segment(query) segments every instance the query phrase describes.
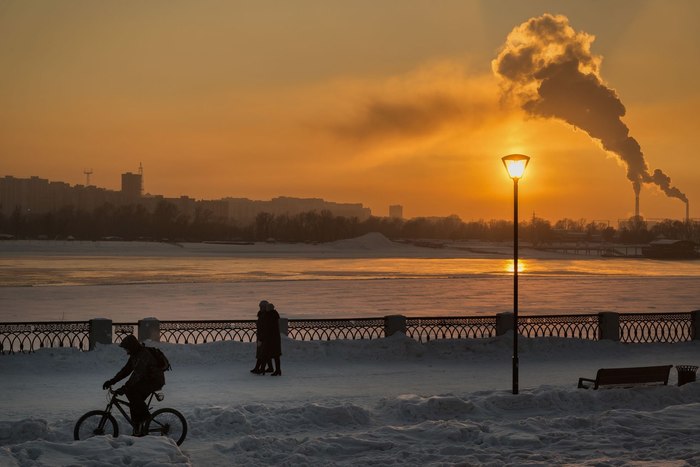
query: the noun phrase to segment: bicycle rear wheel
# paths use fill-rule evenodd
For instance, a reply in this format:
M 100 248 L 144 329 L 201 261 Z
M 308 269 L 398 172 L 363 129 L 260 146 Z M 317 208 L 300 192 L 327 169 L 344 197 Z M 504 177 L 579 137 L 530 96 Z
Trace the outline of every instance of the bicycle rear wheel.
M 183 415 L 177 410 L 170 408 L 162 408 L 153 412 L 147 423 L 147 434 L 151 434 L 169 437 L 175 441 L 177 445 L 181 445 L 187 434 L 187 423 Z
M 118 424 L 115 418 L 108 412 L 100 410 L 95 410 L 86 413 L 80 417 L 75 426 L 74 431 L 74 440 L 83 440 L 95 436 L 110 435 L 116 438 L 119 434 Z

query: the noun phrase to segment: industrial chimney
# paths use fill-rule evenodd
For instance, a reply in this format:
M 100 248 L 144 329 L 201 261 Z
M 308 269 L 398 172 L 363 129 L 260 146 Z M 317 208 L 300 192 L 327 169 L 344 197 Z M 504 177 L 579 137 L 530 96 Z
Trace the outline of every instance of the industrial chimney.
M 687 200 L 685 201 L 686 207 L 686 224 L 688 224 L 690 223 L 689 208 L 689 201 Z

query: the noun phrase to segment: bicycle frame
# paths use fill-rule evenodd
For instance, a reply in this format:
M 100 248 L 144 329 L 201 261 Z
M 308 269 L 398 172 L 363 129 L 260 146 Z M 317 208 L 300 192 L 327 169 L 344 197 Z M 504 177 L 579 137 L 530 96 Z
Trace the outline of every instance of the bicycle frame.
M 118 410 L 131 426 L 132 421 L 129 415 L 123 406 L 130 407 L 128 400 L 120 399 L 116 393 L 110 388 L 109 391 L 112 396 L 109 401 L 105 409 L 106 413 L 112 413 L 112 408 L 116 406 Z M 163 401 L 163 395 L 159 393 L 152 392 L 148 398 L 146 402 L 148 412 L 150 413 L 151 407 L 151 403 L 154 397 L 159 401 Z
M 130 407 L 130 403 L 122 398 L 109 387 L 107 407 L 103 410 L 93 410 L 86 413 L 77 420 L 74 430 L 74 440 L 80 440 L 95 436 L 110 434 L 114 436 L 119 436 L 119 422 L 112 412 L 115 407 L 129 424 L 133 424 L 129 412 L 126 408 Z M 184 441 L 187 433 L 187 422 L 183 415 L 173 408 L 165 407 L 158 408 L 151 412 L 154 397 L 159 402 L 164 399 L 163 393 L 153 392 L 145 399 L 148 417 L 143 427 L 134 427 L 137 436 L 143 436 L 153 434 L 169 437 L 179 445 Z

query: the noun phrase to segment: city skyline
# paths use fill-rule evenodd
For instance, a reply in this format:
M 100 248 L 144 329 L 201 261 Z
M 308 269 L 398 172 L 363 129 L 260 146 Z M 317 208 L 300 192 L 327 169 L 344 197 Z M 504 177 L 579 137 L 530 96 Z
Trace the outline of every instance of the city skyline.
M 168 197 L 155 193 L 145 193 L 143 189 L 144 174 L 142 165 L 137 173 L 126 172 L 121 174 L 121 186 L 119 190 L 113 190 L 90 183 L 72 185 L 62 181 L 50 180 L 36 176 L 25 178 L 19 178 L 8 175 L 0 177 L 0 215 L 11 217 L 17 212 L 31 215 L 35 217 L 50 213 L 56 214 L 67 208 L 92 213 L 110 205 L 114 207 L 133 205 L 140 205 L 150 212 L 155 211 L 161 202 L 169 203 L 190 220 L 196 217 L 199 209 L 212 218 L 240 225 L 248 225 L 254 222 L 258 214 L 263 213 L 292 216 L 311 211 L 321 212 L 328 211 L 336 217 L 356 218 L 360 221 L 367 220 L 371 215 L 371 210 L 360 203 L 340 203 L 319 198 L 300 198 L 279 196 L 266 200 L 256 200 L 243 197 L 229 196 L 217 199 L 197 199 L 184 194 L 174 197 Z
M 619 219 L 634 215 L 635 199 L 630 181 L 641 180 L 640 213 L 645 218 L 684 219 L 686 207 L 680 198 L 666 196 L 656 181 L 666 182 L 689 199 L 691 218 L 700 197 L 700 166 L 695 162 L 693 146 L 700 93 L 693 79 L 699 72 L 700 32 L 695 25 L 700 5 L 688 0 L 631 2 L 520 1 L 404 2 L 380 4 L 306 1 L 293 6 L 254 3 L 186 2 L 163 3 L 85 2 L 59 3 L 34 0 L 0 5 L 0 66 L 7 71 L 0 79 L 0 156 L 4 173 L 23 179 L 34 175 L 78 185 L 89 175 L 91 184 L 117 190 L 118 174 L 143 162 L 147 175 L 146 191 L 168 197 L 189 196 L 199 199 L 220 199 L 237 193 L 255 200 L 284 196 L 364 203 L 376 215 L 387 215 L 389 205 L 402 204 L 407 217 L 459 215 L 464 220 L 510 217 L 512 192 L 499 158 L 515 151 L 533 157 L 520 190 L 521 211 L 552 220 L 564 218 Z M 502 54 L 521 25 L 546 14 L 561 15 L 587 48 L 593 64 L 587 70 L 619 99 L 618 118 L 638 145 L 646 168 L 635 172 L 628 161 L 576 120 L 522 105 L 505 105 L 502 69 L 497 73 Z
M 400 204 L 386 205 L 386 213 L 373 212 L 362 200 L 340 202 L 315 196 L 301 198 L 278 194 L 266 199 L 255 199 L 239 194 L 231 194 L 215 199 L 194 197 L 186 193 L 170 197 L 143 190 L 143 166 L 138 173 L 127 172 L 121 174 L 122 187 L 112 188 L 100 186 L 88 181 L 72 185 L 65 181 L 51 180 L 35 175 L 25 178 L 0 174 L 0 188 L 9 181 L 21 182 L 39 181 L 65 189 L 81 189 L 82 204 L 86 202 L 85 196 L 91 193 L 98 195 L 94 200 L 87 202 L 87 206 L 73 206 L 91 211 L 104 203 L 116 202 L 120 204 L 147 202 L 152 210 L 154 201 L 162 200 L 173 203 L 187 215 L 192 215 L 196 204 L 203 203 L 206 207 L 218 213 L 222 206 L 216 207 L 216 203 L 225 202 L 229 212 L 221 216 L 246 223 L 252 222 L 256 213 L 265 212 L 276 215 L 282 214 L 295 215 L 303 212 L 329 210 L 336 216 L 345 217 L 357 217 L 362 221 L 371 216 L 405 219 L 420 218 L 441 218 L 459 215 L 454 213 L 443 216 L 434 215 L 410 216 L 404 214 L 406 206 Z M 544 218 L 533 211 L 525 217 L 543 219 L 552 222 L 568 219 L 603 224 L 612 224 L 629 221 L 630 217 L 625 217 L 604 219 L 599 216 L 595 218 L 580 218 L 569 216 L 553 219 Z M 640 217 L 645 220 L 657 222 L 665 219 L 697 222 L 697 218 L 683 216 L 674 218 L 669 216 L 653 218 Z M 9 216 L 14 208 L 3 203 L 6 192 L 0 190 L 0 211 Z M 463 222 L 501 220 L 496 218 L 460 218 Z M 117 195 L 127 195 L 122 199 L 111 200 L 103 196 L 105 192 Z M 137 199 L 135 196 L 137 175 L 139 189 L 142 193 Z M 50 212 L 40 209 L 37 213 Z M 50 198 L 56 194 L 46 193 Z M 28 196 L 36 201 L 36 196 Z M 92 173 L 86 175 L 88 179 Z

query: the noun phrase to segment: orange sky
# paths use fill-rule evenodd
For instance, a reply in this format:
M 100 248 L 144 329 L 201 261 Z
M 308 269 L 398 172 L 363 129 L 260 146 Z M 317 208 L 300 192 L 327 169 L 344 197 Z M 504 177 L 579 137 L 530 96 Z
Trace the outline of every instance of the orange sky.
M 84 170 L 90 167 L 92 184 L 118 190 L 121 173 L 144 167 L 147 193 L 210 199 L 228 196 L 267 199 L 281 195 L 364 203 L 377 215 L 387 215 L 389 204 L 403 204 L 406 217 L 456 214 L 466 220 L 508 218 L 512 215 L 512 183 L 507 177 L 499 157 L 516 151 L 533 157 L 520 187 L 520 212 L 556 220 L 565 217 L 615 221 L 633 214 L 634 195 L 623 164 L 580 130 L 557 120 L 534 119 L 515 106 L 503 106 L 491 64 L 514 26 L 543 13 L 565 14 L 573 28 L 595 36 L 591 52 L 603 57 L 600 73 L 606 85 L 615 90 L 628 111 L 622 119 L 640 145 L 650 169 L 661 168 L 690 199 L 691 217 L 700 217 L 700 166 L 694 146 L 698 125 L 700 59 L 700 3 L 692 0 L 609 1 L 365 1 L 237 2 L 215 1 L 22 1 L 0 3 L 0 175 L 35 176 L 77 184 L 85 182 Z M 686 208 L 680 200 L 668 198 L 652 185 L 643 185 L 640 212 L 647 218 L 683 218 Z

